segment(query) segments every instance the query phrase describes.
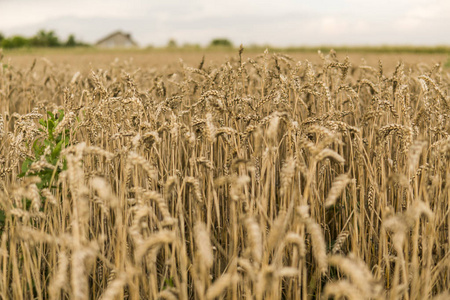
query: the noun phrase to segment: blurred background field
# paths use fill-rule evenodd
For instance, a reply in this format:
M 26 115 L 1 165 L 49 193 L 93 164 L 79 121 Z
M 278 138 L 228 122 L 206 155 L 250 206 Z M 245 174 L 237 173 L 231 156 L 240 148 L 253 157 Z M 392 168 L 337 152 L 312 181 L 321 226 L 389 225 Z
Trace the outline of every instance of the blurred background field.
M 25 67 L 31 65 L 34 60 L 48 59 L 55 64 L 82 71 L 87 71 L 91 68 L 104 68 L 116 59 L 120 61 L 129 61 L 144 68 L 165 66 L 169 64 L 177 64 L 181 60 L 190 65 L 199 64 L 204 55 L 206 63 L 221 63 L 238 54 L 238 49 L 216 47 L 203 49 L 186 47 L 181 48 L 123 49 L 101 49 L 82 47 L 84 48 L 40 48 L 4 50 L 4 62 L 17 67 Z M 450 58 L 448 48 L 424 47 L 359 47 L 354 48 L 344 47 L 309 47 L 292 49 L 286 48 L 275 49 L 269 48 L 270 53 L 286 53 L 296 61 L 307 60 L 313 63 L 320 63 L 322 58 L 317 54 L 319 50 L 326 54 L 331 48 L 336 51 L 338 57 L 342 59 L 348 56 L 352 65 L 360 65 L 363 59 L 370 65 L 376 65 L 380 59 L 388 70 L 392 70 L 400 60 L 407 65 L 411 65 L 420 63 L 429 64 L 441 63 L 446 68 L 450 68 Z M 266 49 L 261 47 L 252 47 L 244 49 L 244 57 L 249 58 L 254 58 L 262 53 Z

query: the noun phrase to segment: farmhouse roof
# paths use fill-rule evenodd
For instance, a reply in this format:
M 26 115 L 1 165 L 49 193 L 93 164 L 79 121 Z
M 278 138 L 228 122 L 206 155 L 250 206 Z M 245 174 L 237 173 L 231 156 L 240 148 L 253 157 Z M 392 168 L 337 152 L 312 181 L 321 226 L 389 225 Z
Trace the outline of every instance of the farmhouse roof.
M 136 46 L 137 46 L 137 43 L 132 39 L 131 34 L 122 32 L 123 31 L 116 31 L 112 33 L 101 39 L 96 42 L 96 45 L 98 45 L 118 35 L 121 35 L 125 37 L 129 40 L 129 42 Z

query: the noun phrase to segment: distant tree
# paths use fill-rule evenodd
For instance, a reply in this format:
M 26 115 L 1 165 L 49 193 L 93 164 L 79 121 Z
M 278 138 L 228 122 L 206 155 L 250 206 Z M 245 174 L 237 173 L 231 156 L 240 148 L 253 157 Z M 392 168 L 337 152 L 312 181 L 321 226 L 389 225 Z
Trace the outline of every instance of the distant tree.
M 170 39 L 168 42 L 167 47 L 170 48 L 175 48 L 177 47 L 177 43 L 174 39 Z
M 5 39 L 5 37 L 0 31 L 0 46 L 2 41 L 3 40 Z
M 29 39 L 26 38 L 21 36 L 14 36 L 10 38 L 4 38 L 1 42 L 1 46 L 6 49 L 9 48 L 17 48 L 26 47 L 30 46 L 30 42 Z
M 10 46 L 10 42 L 7 38 L 3 38 L 0 42 L 0 47 L 3 48 L 8 49 L 6 48 L 11 48 Z
M 233 45 L 231 41 L 225 38 L 216 38 L 211 41 L 210 46 L 216 47 L 214 46 L 228 47 L 232 47 Z
M 66 47 L 74 47 L 78 45 L 77 41 L 76 40 L 74 35 L 72 34 L 70 34 L 65 44 Z
M 50 31 L 40 30 L 35 36 L 31 38 L 31 44 L 32 46 L 41 47 L 57 47 L 61 45 L 58 38 L 55 34 L 54 31 Z

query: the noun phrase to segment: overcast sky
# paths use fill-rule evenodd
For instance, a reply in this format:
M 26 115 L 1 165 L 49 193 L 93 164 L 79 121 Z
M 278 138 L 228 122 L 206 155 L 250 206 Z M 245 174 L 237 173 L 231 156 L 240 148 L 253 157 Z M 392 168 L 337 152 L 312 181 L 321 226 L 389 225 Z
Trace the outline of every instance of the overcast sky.
M 71 32 L 79 39 L 92 43 L 115 30 L 121 30 L 131 33 L 140 46 L 153 45 L 165 45 L 169 39 L 174 38 L 179 44 L 188 43 L 197 43 L 205 45 L 213 38 L 226 37 L 236 44 L 268 44 L 276 46 L 323 45 L 375 45 L 379 44 L 442 45 L 450 45 L 450 0 L 261 0 L 136 0 L 0 0 L 0 31 L 8 36 L 15 34 L 31 36 L 40 29 L 53 30 L 64 40 Z

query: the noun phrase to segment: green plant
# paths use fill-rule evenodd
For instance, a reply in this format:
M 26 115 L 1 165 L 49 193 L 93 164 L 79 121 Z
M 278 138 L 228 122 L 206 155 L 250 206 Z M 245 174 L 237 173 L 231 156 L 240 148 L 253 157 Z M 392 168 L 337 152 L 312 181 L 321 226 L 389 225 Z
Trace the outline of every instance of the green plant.
M 32 149 L 34 153 L 34 157 L 27 157 L 23 162 L 21 168 L 21 173 L 17 176 L 20 178 L 30 176 L 36 176 L 40 178 L 40 182 L 35 184 L 41 192 L 44 189 L 55 189 L 58 187 L 52 184 L 57 181 L 59 175 L 62 171 L 67 169 L 67 164 L 65 159 L 61 159 L 61 151 L 70 144 L 70 130 L 66 128 L 56 134 L 57 125 L 61 123 L 64 118 L 64 110 L 59 110 L 56 116 L 50 111 L 47 112 L 47 119 L 42 118 L 38 120 L 40 126 L 38 130 L 44 134 L 33 142 Z M 6 213 L 0 209 L 0 231 L 2 233 L 6 218 Z M 25 199 L 26 206 L 27 210 L 31 204 L 31 199 Z M 43 198 L 41 194 L 41 199 Z
M 41 190 L 45 188 L 56 188 L 56 186 L 52 185 L 58 178 L 60 173 L 64 170 L 67 169 L 66 160 L 61 158 L 61 151 L 70 144 L 70 129 L 65 129 L 57 133 L 55 130 L 64 118 L 64 110 L 59 110 L 56 116 L 51 111 L 47 112 L 47 119 L 42 118 L 38 120 L 41 127 L 38 129 L 43 133 L 43 137 L 35 140 L 32 147 L 34 153 L 34 157 L 29 157 L 22 163 L 21 172 L 18 177 L 31 176 L 38 176 L 42 181 L 36 185 Z M 33 163 L 38 163 L 43 162 L 39 168 L 32 168 Z
M 174 281 L 174 277 L 169 277 L 164 279 L 164 284 L 163 288 L 164 290 L 168 288 L 172 288 L 175 287 Z

